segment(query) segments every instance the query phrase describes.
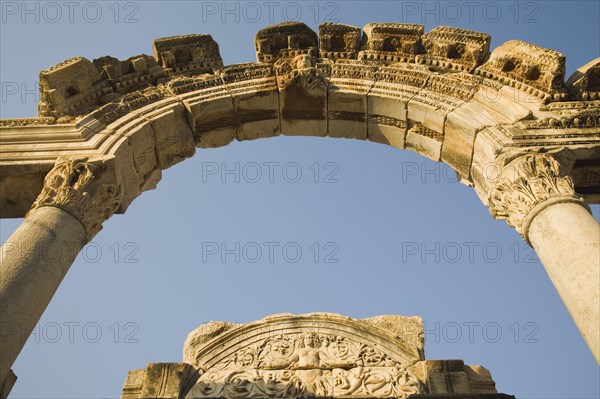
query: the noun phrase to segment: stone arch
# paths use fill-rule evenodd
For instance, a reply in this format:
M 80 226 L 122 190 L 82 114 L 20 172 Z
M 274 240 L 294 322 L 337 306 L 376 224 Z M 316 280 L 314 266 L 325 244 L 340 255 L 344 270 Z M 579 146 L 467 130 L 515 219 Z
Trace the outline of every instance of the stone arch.
M 154 57 L 142 54 L 122 61 L 107 56 L 93 62 L 78 56 L 41 72 L 39 117 L 0 121 L 3 145 L 3 172 L 0 194 L 2 217 L 29 216 L 13 236 L 25 241 L 36 223 L 49 222 L 48 231 L 35 231 L 40 242 L 62 239 L 52 229 L 68 229 L 71 241 L 83 244 L 98 232 L 103 221 L 116 212 L 125 212 L 129 204 L 144 191 L 155 187 L 161 176 L 161 171 L 193 155 L 196 149 L 223 146 L 234 140 L 250 140 L 281 135 L 307 135 L 368 140 L 411 150 L 436 161 L 445 162 L 458 172 L 463 183 L 472 186 L 495 218 L 507 220 L 527 240 L 541 245 L 536 250 L 593 351 L 598 356 L 598 285 L 598 240 L 593 234 L 598 224 L 589 214 L 584 199 L 596 203 L 600 198 L 600 88 L 597 84 L 599 58 L 582 67 L 564 84 L 565 62 L 563 54 L 520 41 L 509 41 L 490 52 L 488 34 L 441 26 L 425 33 L 422 25 L 396 24 L 367 24 L 363 29 L 339 24 L 321 24 L 318 35 L 302 23 L 288 22 L 260 30 L 255 39 L 257 62 L 223 66 L 217 43 L 207 34 L 167 37 L 154 41 Z M 28 280 L 29 271 L 3 283 L 0 291 L 11 304 L 2 316 L 19 323 L 25 312 L 28 324 L 34 325 L 56 288 L 50 287 L 28 311 L 21 310 L 22 299 L 38 294 L 18 288 Z M 11 350 L 2 352 L 0 379 L 4 377 L 24 342 L 16 342 Z M 65 259 L 66 265 L 43 267 L 29 259 L 32 273 L 65 273 L 72 259 Z M 572 292 L 570 279 L 561 272 L 566 264 L 588 289 Z M 17 256 L 8 260 L 2 267 L 29 270 Z M 557 249 L 554 242 L 567 236 L 566 250 Z M 57 276 L 37 281 L 61 281 Z
M 568 138 L 541 142 L 521 132 L 571 125 L 580 120 L 593 129 L 598 123 L 597 116 L 577 118 L 570 109 L 578 108 L 568 100 L 578 95 L 594 97 L 596 87 L 564 86 L 564 57 L 556 52 L 518 41 L 509 41 L 489 54 L 489 35 L 457 28 L 439 27 L 425 34 L 421 25 L 397 24 L 368 24 L 364 29 L 338 24 L 322 24 L 318 35 L 302 23 L 285 23 L 262 29 L 255 38 L 258 62 L 223 66 L 218 47 L 209 35 L 189 35 L 159 39 L 154 42 L 154 58 L 142 54 L 121 62 L 109 56 L 92 63 L 78 56 L 40 73 L 42 92 L 38 119 L 27 121 L 3 121 L 4 128 L 22 124 L 31 130 L 52 129 L 60 137 L 81 137 L 75 140 L 35 137 L 43 146 L 43 156 L 34 160 L 37 174 L 23 173 L 22 163 L 12 174 L 26 175 L 31 189 L 20 192 L 24 199 L 2 195 L 4 216 L 22 216 L 38 194 L 42 179 L 58 156 L 90 156 L 115 158 L 116 170 L 126 170 L 127 181 L 138 180 L 134 185 L 122 184 L 121 213 L 142 190 L 154 187 L 161 170 L 194 154 L 196 148 L 220 147 L 234 140 L 249 140 L 284 135 L 309 135 L 368 140 L 414 151 L 433 160 L 445 162 L 458 172 L 463 182 L 474 187 L 487 206 L 499 154 L 510 151 L 525 153 L 533 147 L 558 149 L 569 147 L 581 165 L 594 153 L 590 135 L 580 129 Z M 588 180 L 593 172 L 588 165 L 576 186 L 587 185 L 578 191 L 585 196 L 599 183 Z M 64 95 L 74 83 L 81 89 L 79 93 Z M 384 40 L 394 40 L 395 47 L 381 47 Z M 13 158 L 9 152 L 6 165 L 11 168 Z M 593 73 L 583 73 L 583 79 L 593 79 Z M 566 108 L 567 118 L 555 115 Z M 506 70 L 508 63 L 516 68 Z

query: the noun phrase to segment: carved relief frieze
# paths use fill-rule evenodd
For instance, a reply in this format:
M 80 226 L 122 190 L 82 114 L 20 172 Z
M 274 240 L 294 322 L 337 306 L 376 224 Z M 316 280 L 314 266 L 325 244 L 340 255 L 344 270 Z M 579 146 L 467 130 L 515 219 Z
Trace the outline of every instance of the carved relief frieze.
M 405 365 L 391 358 L 379 349 L 346 337 L 308 331 L 304 333 L 292 334 L 282 334 L 242 348 L 204 372 L 187 396 L 188 399 L 215 397 L 240 398 L 352 397 L 371 397 L 382 398 L 387 397 L 406 398 L 411 394 L 423 392 L 422 383 Z

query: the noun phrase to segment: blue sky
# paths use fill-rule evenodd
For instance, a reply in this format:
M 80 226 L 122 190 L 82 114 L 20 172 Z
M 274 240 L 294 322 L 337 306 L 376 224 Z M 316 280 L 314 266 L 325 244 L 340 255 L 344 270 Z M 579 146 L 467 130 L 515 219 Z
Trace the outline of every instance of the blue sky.
M 426 358 L 431 359 L 464 359 L 467 364 L 482 364 L 491 370 L 499 391 L 525 398 L 599 398 L 599 368 L 531 248 L 504 221 L 495 221 L 473 190 L 456 182 L 450 169 L 411 152 L 357 140 L 279 136 L 273 139 L 236 143 L 223 148 L 197 151 L 194 157 L 164 172 L 157 189 L 137 198 L 124 215 L 114 215 L 78 257 L 13 367 L 19 378 L 11 398 L 118 398 L 128 370 L 145 367 L 147 362 L 176 362 L 182 360 L 182 346 L 187 333 L 207 320 L 252 321 L 274 313 L 335 312 L 358 318 L 381 314 L 422 315 L 426 325 Z M 122 59 L 141 53 L 150 54 L 153 38 L 190 33 L 209 33 L 218 41 L 225 64 L 254 61 L 253 34 L 269 24 L 298 18 L 316 30 L 319 23 L 333 21 L 361 27 L 370 22 L 424 23 L 426 31 L 442 24 L 490 33 L 493 47 L 515 38 L 560 51 L 567 56 L 567 75 L 600 54 L 600 7 L 598 1 L 458 2 L 343 1 L 315 2 L 204 2 L 176 1 L 43 3 L 2 1 L 1 50 L 2 118 L 36 115 L 37 72 L 77 54 L 92 59 L 108 54 Z M 0 220 L 0 238 L 5 242 L 21 220 Z M 593 205 L 594 216 L 599 219 L 599 206 Z

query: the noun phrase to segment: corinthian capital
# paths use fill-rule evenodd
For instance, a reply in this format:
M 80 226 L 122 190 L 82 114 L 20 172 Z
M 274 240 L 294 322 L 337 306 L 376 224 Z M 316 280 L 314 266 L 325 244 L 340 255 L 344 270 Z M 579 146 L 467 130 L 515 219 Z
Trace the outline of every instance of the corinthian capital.
M 489 203 L 490 210 L 495 219 L 506 219 L 509 225 L 515 228 L 528 243 L 528 227 L 535 216 L 544 209 L 553 204 L 565 202 L 577 202 L 587 207 L 582 199 L 576 195 L 572 178 L 568 174 L 568 170 L 553 156 L 549 154 L 536 153 L 523 155 L 513 160 L 503 168 L 491 192 Z
M 55 167 L 45 176 L 43 188 L 27 215 L 41 207 L 48 206 L 58 207 L 69 213 L 80 221 L 86 232 L 89 241 L 102 229 L 102 223 L 116 211 L 120 203 L 120 190 L 114 179 L 112 174 L 107 172 L 107 164 L 102 160 L 74 159 L 66 157 L 60 157 L 56 160 Z

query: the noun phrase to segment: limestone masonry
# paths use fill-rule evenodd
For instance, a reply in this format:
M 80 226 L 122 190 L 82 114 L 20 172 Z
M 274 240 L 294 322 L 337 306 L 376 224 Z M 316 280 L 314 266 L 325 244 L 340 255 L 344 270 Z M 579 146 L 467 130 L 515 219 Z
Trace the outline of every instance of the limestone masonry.
M 120 399 L 163 398 L 206 399 L 210 398 L 249 399 L 329 397 L 327 398 L 395 398 L 399 399 L 438 398 L 441 393 L 447 399 L 471 398 L 476 399 L 510 399 L 515 397 L 497 393 L 494 382 L 489 371 L 483 367 L 466 365 L 460 360 L 424 360 L 424 331 L 420 317 L 382 316 L 359 320 L 328 313 L 315 313 L 305 315 L 277 314 L 255 322 L 238 325 L 226 322 L 211 322 L 202 325 L 189 334 L 184 346 L 184 363 L 151 363 L 144 369 L 129 371 Z
M 134 199 L 160 182 L 162 170 L 194 155 L 196 148 L 214 148 L 233 142 L 284 135 L 363 139 L 410 150 L 453 167 L 465 185 L 473 187 L 494 218 L 506 220 L 533 246 L 596 359 L 600 359 L 600 228 L 586 204 L 600 202 L 600 58 L 591 61 L 566 79 L 563 54 L 513 39 L 490 51 L 490 37 L 484 33 L 442 26 L 425 33 L 422 25 L 387 23 L 368 24 L 363 28 L 331 23 L 319 25 L 318 34 L 301 22 L 288 22 L 263 28 L 255 36 L 256 62 L 224 66 L 217 43 L 207 33 L 155 39 L 152 56 L 141 54 L 122 61 L 108 55 L 91 61 L 81 57 L 72 58 L 40 72 L 40 99 L 37 117 L 0 120 L 0 217 L 27 217 L 5 245 L 31 244 L 33 248 L 69 244 L 73 254 L 51 263 L 43 257 L 6 250 L 0 268 L 0 310 L 3 322 L 33 329 L 78 252 L 114 213 L 124 213 Z M 16 378 L 10 369 L 26 340 L 22 335 L 10 334 L 0 340 L 0 397 L 7 394 Z M 395 357 L 379 384 L 384 393 L 403 397 L 384 382 L 399 377 L 418 393 L 426 378 L 416 370 L 393 369 L 407 359 Z M 370 395 L 362 373 L 346 365 L 341 372 L 312 387 L 329 396 L 331 381 L 342 375 L 353 384 L 361 380 L 364 387 L 341 396 Z M 193 397 L 204 397 L 204 384 L 199 381 Z M 313 334 L 311 348 L 329 338 Z M 306 384 L 301 366 L 293 374 Z M 359 344 L 346 336 L 349 346 Z M 281 339 L 297 342 L 296 336 Z

